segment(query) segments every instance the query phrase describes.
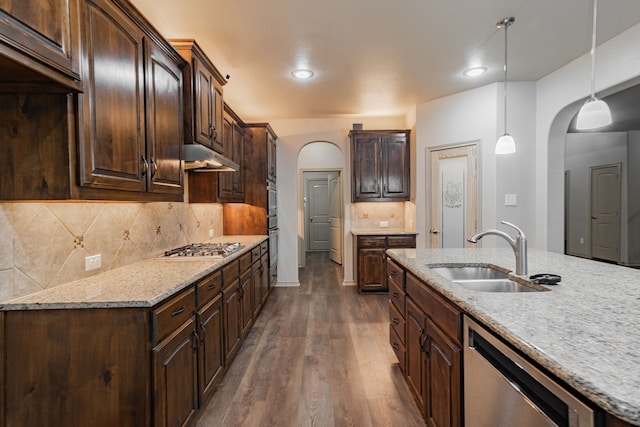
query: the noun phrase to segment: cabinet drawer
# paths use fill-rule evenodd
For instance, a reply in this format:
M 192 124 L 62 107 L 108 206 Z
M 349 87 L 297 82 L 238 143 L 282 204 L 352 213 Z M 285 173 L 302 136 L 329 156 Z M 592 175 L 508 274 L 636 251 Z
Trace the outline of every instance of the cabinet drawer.
M 249 252 L 244 254 L 239 258 L 239 268 L 240 274 L 249 268 L 250 268 L 252 260 L 252 254 L 253 253 Z
M 217 295 L 219 294 L 222 289 L 222 270 L 217 270 L 200 281 L 196 285 L 197 299 L 197 303 L 198 307 L 201 307 L 207 303 Z
M 403 313 L 400 313 L 396 306 L 393 304 L 389 304 L 389 314 L 390 324 L 392 328 L 393 328 L 403 344 L 405 344 L 405 319 Z
M 389 333 L 390 343 L 393 350 L 399 362 L 400 367 L 403 373 L 406 369 L 406 351 L 404 343 L 400 339 L 394 329 L 395 328 L 389 327 Z
M 386 248 L 386 241 L 385 237 L 363 237 L 359 236 L 357 240 L 358 246 L 360 248 Z
M 268 253 L 268 245 L 269 243 L 267 239 L 266 241 L 262 242 L 260 246 L 261 254 L 262 255 L 264 255 Z
M 251 254 L 251 262 L 253 263 L 259 260 L 261 255 L 261 248 L 260 246 L 256 246 L 256 247 L 252 249 Z
M 416 248 L 416 236 L 389 236 L 387 239 L 387 244 L 389 248 Z
M 392 282 L 396 284 L 400 289 L 405 290 L 405 272 L 402 268 L 392 261 L 388 259 L 387 264 L 387 269 L 388 281 L 389 285 Z
M 389 282 L 389 301 L 396 306 L 397 310 L 404 315 L 405 311 L 405 294 L 403 290 L 394 282 Z
M 152 311 L 151 341 L 154 342 L 161 340 L 176 330 L 194 315 L 195 311 L 195 288 L 191 287 L 177 296 L 171 298 L 160 306 Z
M 229 285 L 235 280 L 239 277 L 239 260 L 235 260 L 221 268 L 222 270 L 223 288 Z
M 457 343 L 461 345 L 462 331 L 462 320 L 461 311 L 452 304 L 446 301 L 427 285 L 423 283 L 410 273 L 406 273 L 406 293 L 432 320 L 438 326 L 451 338 Z

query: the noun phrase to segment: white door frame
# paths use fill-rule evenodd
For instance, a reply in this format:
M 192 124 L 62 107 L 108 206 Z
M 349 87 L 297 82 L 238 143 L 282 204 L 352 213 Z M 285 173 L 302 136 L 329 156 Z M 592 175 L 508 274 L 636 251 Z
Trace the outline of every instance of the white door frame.
M 456 143 L 439 145 L 426 148 L 425 166 L 426 196 L 426 203 L 427 209 L 425 209 L 426 223 L 426 228 L 425 247 L 429 248 L 431 245 L 431 235 L 430 230 L 432 222 L 432 208 L 430 205 L 432 198 L 432 181 L 431 177 L 432 173 L 432 158 L 433 152 L 458 148 L 462 148 L 472 146 L 476 146 L 476 177 L 477 195 L 476 218 L 477 226 L 480 227 L 482 223 L 482 184 L 481 180 L 482 174 L 482 139 L 477 139 Z

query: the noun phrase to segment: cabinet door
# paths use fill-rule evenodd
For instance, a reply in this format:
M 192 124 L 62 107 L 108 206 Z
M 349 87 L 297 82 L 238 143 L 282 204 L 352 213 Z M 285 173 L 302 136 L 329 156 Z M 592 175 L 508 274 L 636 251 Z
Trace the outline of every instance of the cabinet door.
M 253 311 L 254 319 L 258 314 L 261 308 L 262 304 L 262 295 L 263 271 L 263 267 L 259 259 L 257 262 L 253 263 L 252 268 L 252 279 L 251 283 L 252 289 L 253 307 Z
M 413 393 L 418 400 L 420 409 L 424 412 L 425 383 L 424 382 L 426 362 L 423 350 L 424 340 L 426 337 L 425 325 L 426 317 L 425 313 L 416 306 L 411 299 L 406 299 L 406 379 Z
M 381 167 L 380 163 L 381 157 L 381 141 L 379 136 L 373 135 L 356 135 L 352 142 L 352 170 L 353 178 L 352 201 L 355 202 L 381 198 L 382 194 L 380 183 Z
M 261 279 L 261 288 L 262 306 L 263 308 L 269 294 L 270 284 L 272 279 L 271 274 L 269 267 L 268 253 L 265 253 L 261 258 L 261 270 L 262 274 Z M 273 279 L 275 284 L 275 276 Z
M 241 313 L 240 317 L 241 319 L 241 323 L 242 337 L 246 336 L 252 326 L 253 314 L 253 305 L 252 274 L 251 268 L 249 268 L 241 274 L 240 281 Z
M 224 172 L 218 174 L 218 198 L 225 201 L 232 200 L 234 196 L 234 175 L 238 172 Z M 231 158 L 233 154 L 233 150 L 232 146 L 234 133 L 233 132 L 233 123 L 230 118 L 225 116 L 223 122 L 224 155 L 229 158 Z
M 276 142 L 274 138 L 269 131 L 267 134 L 267 179 L 274 182 L 276 181 L 277 174 L 276 173 L 277 168 L 276 155 Z
M 83 9 L 83 17 L 85 55 L 83 62 L 84 93 L 78 96 L 83 100 L 80 121 L 83 125 L 79 147 L 80 155 L 80 186 L 133 191 L 145 191 L 148 164 L 145 155 L 144 112 L 143 56 L 142 35 L 138 27 L 119 9 L 109 0 L 86 0 Z
M 430 427 L 461 426 L 461 420 L 461 348 L 451 341 L 429 318 L 427 324 L 427 333 L 429 338 L 426 347 L 428 362 L 428 372 L 426 372 L 426 392 L 425 396 L 426 418 Z
M 193 61 L 194 67 L 195 91 L 194 110 L 194 136 L 196 141 L 213 149 L 212 141 L 213 139 L 213 123 L 214 93 L 213 86 L 214 86 L 212 73 L 208 69 L 196 56 Z
M 245 193 L 244 188 L 244 172 L 243 167 L 244 145 L 244 135 L 242 130 L 239 125 L 235 124 L 233 126 L 233 140 L 231 154 L 231 159 L 240 166 L 239 171 L 231 173 L 233 177 L 233 196 L 236 201 L 243 201 Z
M 220 381 L 224 372 L 224 356 L 222 295 L 221 293 L 201 309 L 197 312 L 198 333 L 200 340 L 198 355 L 199 379 L 199 392 L 200 402 L 204 402 L 213 392 L 216 386 Z
M 239 279 L 237 279 L 228 287 L 223 290 L 224 306 L 224 327 L 225 349 L 225 360 L 228 365 L 238 349 L 238 347 L 241 337 L 241 307 L 240 309 L 241 296 L 239 288 Z
M 384 248 L 362 248 L 358 250 L 358 289 L 362 292 L 381 292 L 388 291 L 386 272 L 386 256 Z
M 409 186 L 410 180 L 410 168 L 407 133 L 393 133 L 382 137 L 382 194 L 382 198 L 387 198 L 403 200 L 409 200 L 410 192 Z
M 148 178 L 149 191 L 162 193 L 181 194 L 183 190 L 183 173 L 181 165 L 181 154 L 184 136 L 183 121 L 183 76 L 180 68 L 163 49 L 148 39 L 145 39 L 146 71 L 145 77 L 146 93 L 147 158 L 150 165 L 150 170 L 147 174 Z
M 46 1 L 38 0 L 0 0 L 0 32 L 3 43 L 26 54 L 29 58 L 61 72 L 75 80 L 80 80 L 80 57 L 79 4 L 78 0 L 50 0 Z
M 197 371 L 197 345 L 194 332 L 195 325 L 193 319 L 184 324 L 166 339 L 152 349 L 154 418 L 154 425 L 163 427 L 186 426 L 192 421 L 198 408 Z
M 219 153 L 224 153 L 223 134 L 223 120 L 224 108 L 222 87 L 213 79 L 214 84 L 213 87 L 213 110 L 212 114 L 213 118 L 213 133 L 212 148 Z

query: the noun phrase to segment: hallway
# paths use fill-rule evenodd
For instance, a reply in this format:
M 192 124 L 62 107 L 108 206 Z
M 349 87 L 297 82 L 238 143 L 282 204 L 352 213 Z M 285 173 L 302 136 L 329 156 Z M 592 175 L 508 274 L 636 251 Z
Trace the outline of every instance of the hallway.
M 300 270 L 300 287 L 274 289 L 266 305 L 213 398 L 203 410 L 197 426 L 244 426 L 248 427 L 269 426 L 358 426 L 425 426 L 421 416 L 405 382 L 388 341 L 389 328 L 387 295 L 359 295 L 354 287 L 342 287 L 342 268 L 329 260 L 327 251 L 307 253 L 307 267 Z

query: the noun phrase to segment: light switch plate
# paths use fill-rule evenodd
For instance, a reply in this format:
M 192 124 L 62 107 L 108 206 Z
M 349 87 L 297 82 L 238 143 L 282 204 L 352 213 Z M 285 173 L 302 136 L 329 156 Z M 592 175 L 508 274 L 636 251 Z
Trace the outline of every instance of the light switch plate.
M 380 221 L 379 226 L 380 224 L 380 227 L 384 228 L 388 227 L 388 221 Z
M 505 194 L 505 206 L 517 206 L 517 194 Z

